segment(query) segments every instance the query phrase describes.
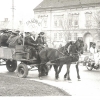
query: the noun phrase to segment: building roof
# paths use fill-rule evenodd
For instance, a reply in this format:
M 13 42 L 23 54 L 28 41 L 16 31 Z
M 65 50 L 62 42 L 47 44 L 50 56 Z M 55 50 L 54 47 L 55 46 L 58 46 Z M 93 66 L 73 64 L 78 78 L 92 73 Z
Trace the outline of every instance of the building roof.
M 100 6 L 100 0 L 43 0 L 34 10 L 48 9 L 55 8 L 63 8 L 65 7 L 70 8 L 74 8 L 72 7 L 76 8 L 74 7 L 80 7 L 93 6 L 97 6 L 99 4 Z

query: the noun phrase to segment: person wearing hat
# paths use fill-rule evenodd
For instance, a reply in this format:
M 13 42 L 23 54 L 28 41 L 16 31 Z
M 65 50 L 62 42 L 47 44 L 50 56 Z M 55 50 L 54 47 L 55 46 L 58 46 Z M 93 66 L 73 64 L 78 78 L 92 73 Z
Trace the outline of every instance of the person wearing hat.
M 14 48 L 15 48 L 16 45 L 18 45 L 22 44 L 22 40 L 18 34 L 17 32 L 12 32 L 11 36 L 9 37 L 7 42 L 9 46 L 9 47 Z
M 31 53 L 30 51 L 31 55 L 30 53 L 30 59 L 36 60 L 37 59 L 36 50 L 37 44 L 33 36 L 34 35 L 29 32 L 26 32 L 25 38 L 24 39 L 24 43 L 26 47 L 26 48 L 31 49 Z
M 90 48 L 90 52 L 93 57 L 95 64 L 94 63 L 95 68 L 98 67 L 99 63 L 100 56 L 96 47 L 96 43 L 92 43 L 91 47 Z
M 46 43 L 44 35 L 45 33 L 44 32 L 40 32 L 38 35 L 38 36 L 36 40 L 37 45 L 38 44 L 41 49 L 45 47 L 44 46 Z
M 19 35 L 20 31 L 18 30 L 14 31 L 17 32 Z

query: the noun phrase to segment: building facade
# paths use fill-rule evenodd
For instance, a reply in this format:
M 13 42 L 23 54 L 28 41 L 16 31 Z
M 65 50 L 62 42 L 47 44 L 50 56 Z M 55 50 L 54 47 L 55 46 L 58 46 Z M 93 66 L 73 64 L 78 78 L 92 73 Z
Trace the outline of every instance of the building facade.
M 85 44 L 84 48 L 87 52 L 89 50 L 91 42 L 95 42 L 97 44 L 97 48 L 100 48 L 100 28 L 99 24 L 100 18 L 99 19 L 100 9 L 100 0 L 43 0 L 34 10 L 34 14 L 35 18 L 40 20 L 41 22 L 41 31 L 44 31 L 46 34 L 48 45 L 51 46 L 59 47 L 59 45 L 64 45 L 69 41 L 74 41 L 78 39 L 78 38 L 82 38 Z

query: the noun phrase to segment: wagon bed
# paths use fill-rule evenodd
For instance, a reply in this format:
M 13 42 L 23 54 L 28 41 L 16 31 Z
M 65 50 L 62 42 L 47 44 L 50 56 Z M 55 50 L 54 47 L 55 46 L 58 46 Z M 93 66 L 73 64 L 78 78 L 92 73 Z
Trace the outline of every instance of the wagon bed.
M 33 68 L 38 66 L 37 60 L 30 59 L 29 56 L 29 50 L 25 50 L 25 47 L 22 45 L 18 45 L 14 48 L 4 47 L 0 47 L 0 65 L 6 65 L 8 71 L 11 72 L 15 72 L 13 71 L 18 70 L 16 72 L 19 77 L 27 77 L 28 73 L 28 71 L 32 69 Z M 17 62 L 21 62 L 20 63 L 17 67 Z M 27 65 L 31 66 L 30 67 L 29 69 Z

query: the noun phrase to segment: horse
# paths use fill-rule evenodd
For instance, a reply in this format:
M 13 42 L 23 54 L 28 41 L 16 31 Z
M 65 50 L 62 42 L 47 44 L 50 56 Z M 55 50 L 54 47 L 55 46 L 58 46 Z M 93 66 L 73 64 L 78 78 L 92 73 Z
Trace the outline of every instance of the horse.
M 41 62 L 40 65 L 41 68 L 40 67 L 39 72 L 41 70 L 41 75 L 38 76 L 41 76 L 48 75 L 48 69 L 46 65 L 46 63 L 50 62 L 49 63 L 52 61 L 52 63 L 56 63 L 54 66 L 53 64 L 53 66 L 55 70 L 55 78 L 57 78 L 57 72 L 58 66 L 57 62 L 55 62 L 56 60 L 57 59 L 65 55 L 65 54 L 69 54 L 66 52 L 66 47 L 70 45 L 71 43 L 70 41 L 69 43 L 62 47 L 57 50 L 58 49 L 48 48 L 44 48 L 40 49 L 41 47 L 42 46 L 38 46 L 39 51 L 38 49 L 39 52 L 38 53 L 39 55 L 37 56 L 41 58 L 37 60 Z M 50 70 L 52 66 L 52 65 L 51 63 L 50 66 Z M 65 52 L 62 52 L 63 51 Z
M 78 80 L 80 80 L 79 69 L 78 67 L 79 63 L 79 58 L 80 54 L 84 53 L 82 51 L 82 49 L 84 45 L 83 46 L 83 42 L 81 42 L 78 40 L 70 46 L 69 51 L 69 55 L 67 56 L 63 59 L 59 59 L 60 65 L 59 64 L 58 76 L 56 77 L 59 77 L 59 73 L 60 73 L 63 66 L 65 63 L 67 66 L 67 70 L 64 76 L 64 78 L 65 80 L 68 74 L 68 80 L 71 80 L 70 75 L 70 67 L 72 63 L 76 63 L 76 67 L 77 75 Z
M 68 80 L 71 80 L 69 74 L 69 69 L 72 62 L 78 62 L 78 61 L 79 59 L 79 54 L 78 56 L 79 52 L 78 50 L 80 50 L 79 47 L 81 47 L 81 43 L 76 41 L 76 42 L 71 45 L 73 46 L 70 46 L 70 50 L 69 51 L 70 55 L 66 55 L 65 52 L 61 52 L 60 50 L 65 50 L 66 45 L 69 45 L 67 44 L 62 48 L 64 49 L 59 49 L 59 50 L 52 48 L 46 48 L 42 49 L 39 53 L 39 57 L 41 62 L 39 66 L 39 70 L 38 68 L 39 72 L 39 76 L 41 79 L 42 74 L 41 70 L 43 67 L 48 74 L 48 66 L 46 65 L 53 65 L 55 72 L 55 79 L 58 79 L 59 78 L 59 74 L 63 65 L 66 64 L 67 64 L 67 71 L 68 71 L 64 76 L 65 79 L 67 75 L 68 72 Z M 78 79 L 80 79 L 78 65 L 78 63 L 77 63 L 76 67 L 77 69 L 77 73 Z
M 69 55 L 69 48 L 71 44 L 72 46 L 73 42 L 74 41 L 69 41 L 71 42 L 66 43 L 66 45 L 59 48 L 58 49 L 58 50 L 66 55 Z
M 48 67 L 49 65 L 53 65 L 55 72 L 55 79 L 59 78 L 57 77 L 58 69 L 59 62 L 58 61 L 59 58 L 64 56 L 65 55 L 58 50 L 53 48 L 45 48 L 43 49 L 38 53 L 38 57 L 39 57 L 38 61 L 40 61 L 38 68 L 39 76 L 40 79 L 43 75 L 42 76 L 43 73 L 44 72 L 44 74 L 48 75 L 49 68 Z M 44 71 L 43 70 L 44 68 Z M 43 71 L 43 72 L 42 72 L 42 71 Z

